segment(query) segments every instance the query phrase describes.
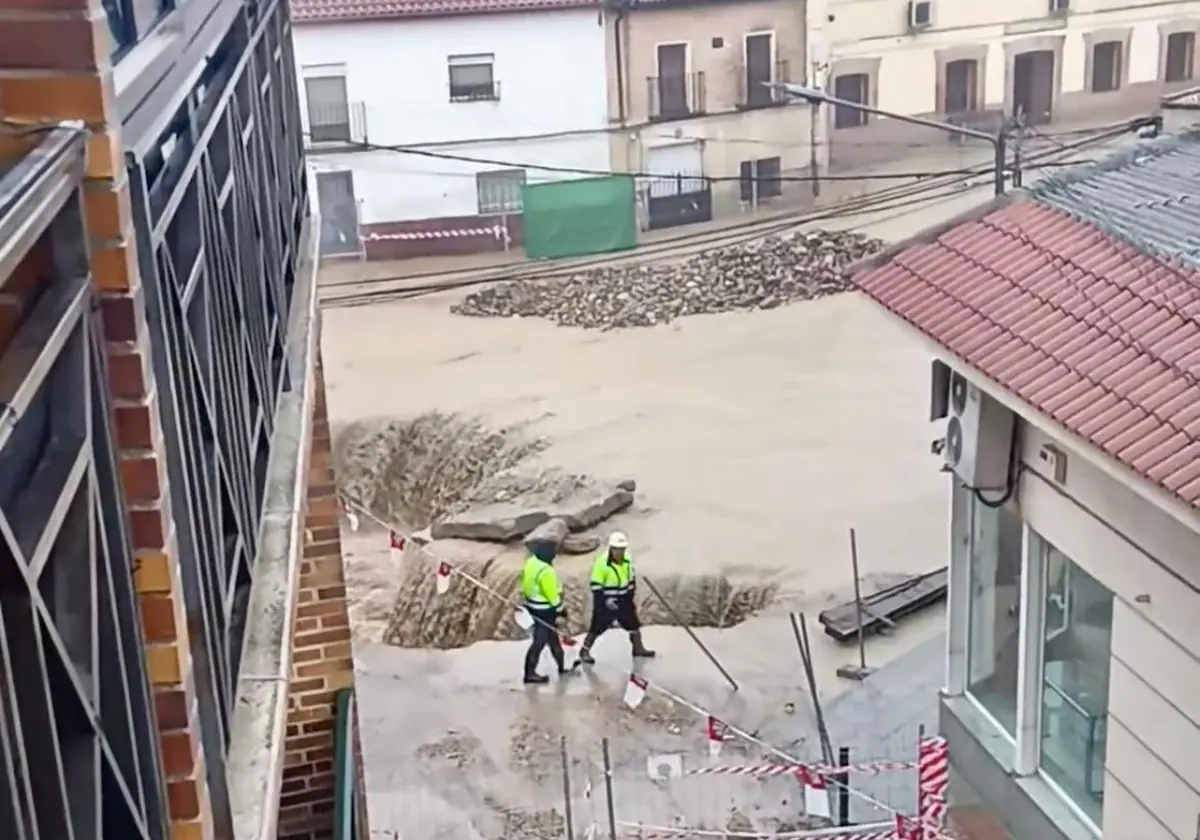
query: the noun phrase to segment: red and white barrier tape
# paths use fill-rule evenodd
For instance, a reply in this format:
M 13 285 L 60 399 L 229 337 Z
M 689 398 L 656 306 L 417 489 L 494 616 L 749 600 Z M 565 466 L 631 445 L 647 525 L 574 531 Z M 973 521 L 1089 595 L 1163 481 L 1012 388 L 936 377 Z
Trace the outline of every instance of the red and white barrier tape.
M 818 831 L 808 831 L 777 833 L 770 833 L 707 831 L 684 827 L 672 828 L 649 826 L 643 828 L 629 824 L 624 824 L 624 828 L 631 829 L 631 840 L 678 840 L 682 837 L 693 838 L 709 837 L 733 840 L 896 840 L 896 832 L 894 828 L 880 829 L 876 826 L 867 827 L 860 831 L 848 826 L 839 833 L 831 834 Z
M 692 768 L 684 772 L 684 776 L 726 775 L 754 777 L 772 777 L 788 775 L 795 775 L 804 768 L 821 775 L 834 776 L 849 773 L 860 775 L 875 775 L 886 772 L 916 769 L 919 763 L 913 761 L 881 761 L 879 762 L 857 763 L 840 767 L 819 764 L 813 765 L 791 765 L 771 764 L 749 765 L 724 765 Z
M 504 226 L 496 225 L 491 227 L 477 228 L 468 228 L 422 231 L 388 234 L 367 233 L 362 238 L 368 241 L 376 241 L 399 240 L 407 241 L 416 240 L 429 240 L 459 238 L 482 236 L 491 236 L 497 239 L 504 239 L 505 231 Z
M 918 811 L 920 821 L 925 827 L 940 831 L 944 825 L 947 808 L 947 792 L 949 776 L 949 760 L 948 745 L 946 739 L 939 737 L 925 737 L 920 740 L 918 748 L 918 770 L 919 788 Z

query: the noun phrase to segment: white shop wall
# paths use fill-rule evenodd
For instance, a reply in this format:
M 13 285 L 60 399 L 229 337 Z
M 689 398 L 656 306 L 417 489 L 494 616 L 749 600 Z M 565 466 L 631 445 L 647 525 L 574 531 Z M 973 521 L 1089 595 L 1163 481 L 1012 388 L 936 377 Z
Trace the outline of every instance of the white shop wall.
M 1055 442 L 1041 431 L 1026 425 L 1023 458 L 1026 466 L 1020 496 L 1021 514 L 1029 525 L 1115 594 L 1103 830 L 1105 838 L 1149 840 L 1194 840 L 1200 809 L 1200 619 L 1200 534 L 1075 454 L 1069 454 L 1065 487 L 1054 484 L 1036 454 L 1043 444 Z

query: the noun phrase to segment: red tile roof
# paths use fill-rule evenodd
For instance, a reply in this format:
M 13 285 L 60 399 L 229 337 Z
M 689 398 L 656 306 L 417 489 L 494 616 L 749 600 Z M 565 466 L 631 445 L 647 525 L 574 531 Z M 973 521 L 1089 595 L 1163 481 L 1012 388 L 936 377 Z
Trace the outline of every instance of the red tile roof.
M 599 6 L 601 0 L 290 0 L 293 21 L 300 23 L 311 22 L 332 22 L 404 19 L 474 15 L 507 12 L 553 10 Z
M 892 253 L 857 275 L 855 281 L 864 293 L 975 369 L 1066 429 L 1193 507 L 1200 502 L 1200 273 L 1153 258 L 1085 223 L 1036 202 L 1019 201 Z

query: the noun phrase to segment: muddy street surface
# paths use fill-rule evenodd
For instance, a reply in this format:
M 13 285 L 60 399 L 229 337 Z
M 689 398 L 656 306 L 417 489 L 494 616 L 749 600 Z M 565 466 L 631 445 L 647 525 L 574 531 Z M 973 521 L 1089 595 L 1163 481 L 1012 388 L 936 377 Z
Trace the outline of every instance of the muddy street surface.
M 611 739 L 617 822 L 774 833 L 802 826 L 804 809 L 795 780 L 720 777 L 654 781 L 646 763 L 653 755 L 675 755 L 684 768 L 706 764 L 705 712 L 727 719 L 762 743 L 727 742 L 722 762 L 762 762 L 769 746 L 807 760 L 817 756 L 808 692 L 786 613 L 802 609 L 810 618 L 819 691 L 828 699 L 848 688 L 833 672 L 858 658 L 855 648 L 839 648 L 818 631 L 816 612 L 853 598 L 848 533 L 854 527 L 867 590 L 944 565 L 948 482 L 929 453 L 928 352 L 863 300 L 846 293 L 770 310 L 687 317 L 653 329 L 601 332 L 559 327 L 543 320 L 467 318 L 451 315 L 449 294 L 359 309 L 334 309 L 324 314 L 323 351 L 332 427 L 371 417 L 412 417 L 433 410 L 480 418 L 496 428 L 517 425 L 547 444 L 530 457 L 544 467 L 614 481 L 631 475 L 639 484 L 635 505 L 600 528 L 628 532 L 641 576 L 660 582 L 741 686 L 735 694 L 683 630 L 644 600 L 647 642 L 660 656 L 644 667 L 652 694 L 635 712 L 621 704 L 631 666 L 628 638 L 617 630 L 602 638 L 592 674 L 530 690 L 519 682 L 524 645 L 509 608 L 490 595 L 454 590 L 437 603 L 429 561 L 390 555 L 384 533 L 365 528 L 344 538 L 356 637 L 357 679 L 372 829 L 412 838 L 545 838 L 565 836 L 561 738 L 567 737 L 576 836 L 595 820 L 606 826 L 599 744 Z M 454 562 L 473 563 L 498 590 L 512 592 L 521 551 L 476 544 L 455 548 Z M 880 665 L 937 634 L 942 618 L 935 608 L 868 645 L 871 664 Z M 561 560 L 575 633 L 586 619 L 586 555 Z M 939 220 L 931 213 L 867 231 L 894 240 Z M 684 697 L 701 711 L 671 703 L 652 691 L 656 684 Z M 967 200 L 937 210 L 943 218 L 974 203 Z M 404 633 L 382 642 L 397 621 Z

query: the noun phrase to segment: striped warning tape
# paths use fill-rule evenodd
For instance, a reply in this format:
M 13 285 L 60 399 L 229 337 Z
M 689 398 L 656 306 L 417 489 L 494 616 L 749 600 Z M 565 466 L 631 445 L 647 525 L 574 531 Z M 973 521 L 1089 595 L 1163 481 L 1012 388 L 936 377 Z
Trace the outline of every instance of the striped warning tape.
M 892 827 L 881 828 L 878 824 L 857 828 L 845 827 L 832 833 L 827 830 L 769 833 L 718 831 L 707 830 L 684 827 L 672 828 L 657 826 L 641 826 L 626 823 L 622 825 L 631 840 L 680 840 L 680 838 L 729 838 L 729 840 L 896 840 L 896 830 Z
M 683 776 L 725 775 L 751 777 L 773 777 L 787 775 L 795 775 L 804 769 L 822 775 L 839 775 L 846 773 L 861 775 L 877 775 L 881 773 L 917 769 L 918 761 L 877 761 L 838 766 L 820 764 L 810 765 L 763 764 L 751 765 L 722 765 L 692 768 L 684 772 Z
M 368 241 L 403 240 L 421 240 L 444 239 L 484 236 L 491 236 L 497 239 L 503 238 L 505 230 L 502 226 L 497 225 L 489 227 L 448 229 L 404 232 L 389 234 L 367 233 L 362 238 Z

